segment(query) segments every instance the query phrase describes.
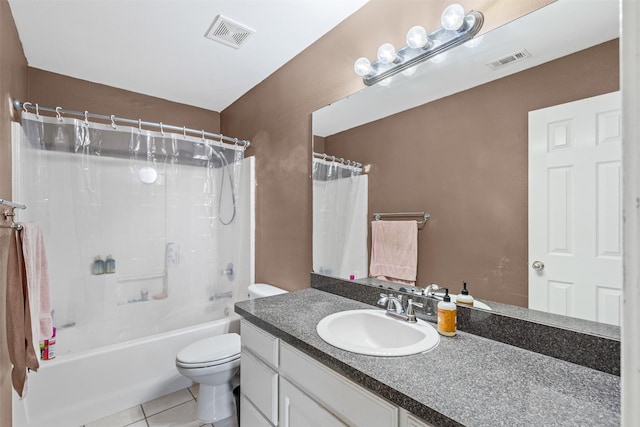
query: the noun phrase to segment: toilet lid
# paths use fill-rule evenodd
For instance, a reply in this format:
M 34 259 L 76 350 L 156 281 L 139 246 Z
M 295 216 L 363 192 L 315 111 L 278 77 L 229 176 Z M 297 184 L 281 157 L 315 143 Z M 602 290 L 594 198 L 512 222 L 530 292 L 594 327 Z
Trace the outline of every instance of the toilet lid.
M 241 348 L 241 343 L 240 336 L 235 333 L 229 333 L 204 339 L 196 342 L 186 347 L 177 354 L 176 360 L 183 364 L 200 364 L 218 361 L 224 359 L 232 359 L 239 355 Z

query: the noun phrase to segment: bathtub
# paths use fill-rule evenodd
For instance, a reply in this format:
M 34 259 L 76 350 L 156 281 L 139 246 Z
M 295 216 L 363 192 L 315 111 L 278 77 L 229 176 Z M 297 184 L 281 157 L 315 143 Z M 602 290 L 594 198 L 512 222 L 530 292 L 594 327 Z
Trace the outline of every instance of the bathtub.
M 239 316 L 231 312 L 229 317 L 214 321 L 92 350 L 61 355 L 50 361 L 43 361 L 38 372 L 29 374 L 29 389 L 26 398 L 19 400 L 13 392 L 13 427 L 77 427 L 100 418 L 143 403 L 190 386 L 191 382 L 176 371 L 175 358 L 178 351 L 187 345 L 200 339 L 230 332 L 239 332 Z

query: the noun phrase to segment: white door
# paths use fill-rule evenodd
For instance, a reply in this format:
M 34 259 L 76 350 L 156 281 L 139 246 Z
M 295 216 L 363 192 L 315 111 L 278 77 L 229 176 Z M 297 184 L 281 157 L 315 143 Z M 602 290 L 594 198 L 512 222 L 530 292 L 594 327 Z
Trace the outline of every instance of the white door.
M 616 325 L 620 324 L 622 296 L 622 215 L 621 130 L 621 92 L 616 92 L 530 112 L 529 117 L 529 308 Z

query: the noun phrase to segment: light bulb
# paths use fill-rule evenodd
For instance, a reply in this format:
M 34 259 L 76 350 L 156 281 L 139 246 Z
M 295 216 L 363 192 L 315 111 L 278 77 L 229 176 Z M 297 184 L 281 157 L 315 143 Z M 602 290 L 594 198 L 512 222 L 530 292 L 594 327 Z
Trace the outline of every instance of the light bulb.
M 481 43 L 484 36 L 480 36 L 472 39 L 465 43 L 463 45 L 469 48 L 473 48 L 477 46 Z
M 401 74 L 408 77 L 412 76 L 416 72 L 417 68 L 417 65 L 416 65 L 402 71 Z
M 421 26 L 413 26 L 408 32 L 406 38 L 407 45 L 413 48 L 421 48 L 425 47 L 428 43 L 428 38 L 426 30 Z
M 389 43 L 385 43 L 379 47 L 377 54 L 379 61 L 385 64 L 389 64 L 393 63 L 396 59 L 397 55 L 396 56 L 396 51 L 393 45 Z
M 356 74 L 363 77 L 370 74 L 372 71 L 372 67 L 370 62 L 367 58 L 363 57 L 360 57 L 354 64 L 354 70 Z
M 441 16 L 441 23 L 443 28 L 447 30 L 457 31 L 461 29 L 464 23 L 464 18 L 465 16 L 464 9 L 461 5 L 457 4 L 453 4 L 445 8 Z
M 393 77 L 388 77 L 377 83 L 381 86 L 386 87 L 390 85 L 393 80 Z

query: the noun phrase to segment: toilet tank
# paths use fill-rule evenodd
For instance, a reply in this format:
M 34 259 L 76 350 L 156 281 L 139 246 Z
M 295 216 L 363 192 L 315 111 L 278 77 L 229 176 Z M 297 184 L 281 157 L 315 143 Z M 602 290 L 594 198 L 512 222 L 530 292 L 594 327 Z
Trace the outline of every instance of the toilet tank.
M 265 297 L 286 293 L 288 293 L 287 291 L 277 287 L 269 284 L 260 283 L 257 283 L 249 285 L 248 290 L 248 294 L 250 299 Z

